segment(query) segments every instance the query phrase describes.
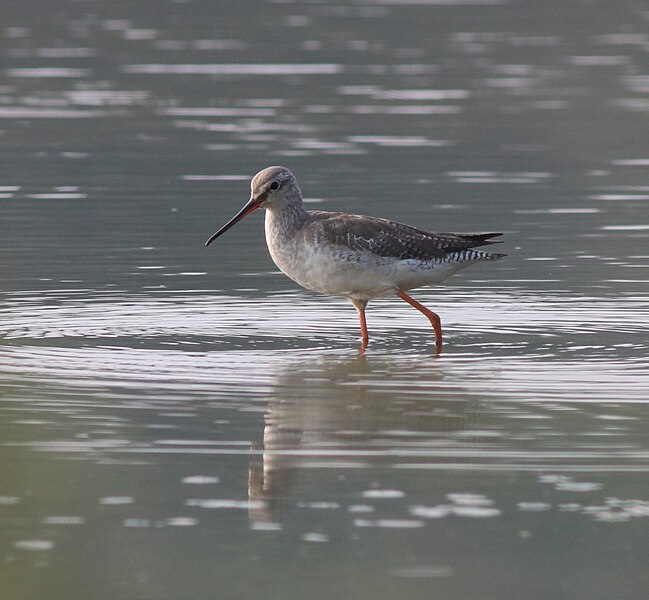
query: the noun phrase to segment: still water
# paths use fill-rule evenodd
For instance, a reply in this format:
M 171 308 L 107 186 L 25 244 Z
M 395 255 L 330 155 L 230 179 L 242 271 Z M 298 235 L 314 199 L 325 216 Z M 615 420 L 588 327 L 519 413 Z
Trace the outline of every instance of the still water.
M 649 137 L 649 12 L 643 2 L 470 0 L 319 2 L 49 2 L 4 2 L 0 41 L 0 594 L 3 599 L 372 599 L 637 599 L 646 595 L 649 542 Z M 507 260 L 474 266 L 440 287 L 413 293 L 442 316 L 447 337 L 444 355 L 434 358 L 434 339 L 426 319 L 397 299 L 376 300 L 367 310 L 371 339 L 366 356 L 359 356 L 357 315 L 349 303 L 304 292 L 276 271 L 265 249 L 261 216 L 254 214 L 206 250 L 204 240 L 247 200 L 249 176 L 273 163 L 293 169 L 310 204 L 320 209 L 372 214 L 443 231 L 504 231 Z

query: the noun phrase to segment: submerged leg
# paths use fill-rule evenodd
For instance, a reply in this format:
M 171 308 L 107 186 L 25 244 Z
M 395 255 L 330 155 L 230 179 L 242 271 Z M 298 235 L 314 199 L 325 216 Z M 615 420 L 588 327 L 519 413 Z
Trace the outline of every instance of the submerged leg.
M 435 344 L 436 354 L 440 354 L 442 350 L 442 330 L 440 317 L 435 313 L 425 307 L 404 292 L 399 291 L 395 294 L 418 310 L 428 318 L 431 323 L 435 333 Z
M 361 345 L 360 352 L 363 353 L 368 345 L 369 339 L 365 315 L 365 309 L 367 305 L 368 301 L 355 299 L 350 298 L 351 303 L 354 305 L 359 315 L 361 330 Z

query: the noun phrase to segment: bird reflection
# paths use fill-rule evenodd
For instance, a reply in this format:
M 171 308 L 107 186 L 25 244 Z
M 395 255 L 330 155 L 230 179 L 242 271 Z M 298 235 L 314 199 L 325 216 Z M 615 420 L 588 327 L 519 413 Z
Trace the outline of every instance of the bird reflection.
M 427 357 L 390 358 L 338 357 L 321 356 L 311 361 L 302 360 L 278 373 L 271 389 L 268 409 L 264 416 L 263 443 L 254 449 L 249 471 L 250 522 L 254 526 L 271 525 L 282 520 L 282 515 L 291 503 L 298 477 L 310 466 L 356 466 L 370 455 L 373 464 L 389 465 L 396 449 L 414 447 L 419 451 L 440 447 L 440 441 L 453 435 L 473 424 L 476 418 L 476 400 L 451 385 L 445 385 L 446 374 L 442 364 Z

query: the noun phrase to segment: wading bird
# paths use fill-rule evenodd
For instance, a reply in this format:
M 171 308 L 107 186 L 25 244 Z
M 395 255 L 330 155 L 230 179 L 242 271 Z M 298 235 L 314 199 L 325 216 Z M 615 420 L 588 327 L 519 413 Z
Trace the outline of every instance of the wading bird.
M 337 212 L 307 211 L 296 178 L 288 168 L 273 165 L 258 173 L 252 178 L 250 199 L 237 214 L 207 240 L 206 247 L 246 216 L 260 208 L 266 209 L 265 230 L 267 245 L 271 256 L 278 268 L 290 278 L 305 288 L 328 295 L 347 297 L 358 311 L 362 336 L 361 352 L 365 351 L 369 340 L 365 312 L 368 302 L 375 298 L 396 295 L 421 312 L 430 320 L 435 333 L 436 354 L 442 351 L 442 330 L 439 316 L 419 303 L 405 292 L 415 288 L 441 283 L 456 272 L 477 262 L 499 259 L 506 255 L 485 252 L 474 248 L 492 243 L 502 233 L 441 233 L 424 231 L 411 226 L 379 218 Z

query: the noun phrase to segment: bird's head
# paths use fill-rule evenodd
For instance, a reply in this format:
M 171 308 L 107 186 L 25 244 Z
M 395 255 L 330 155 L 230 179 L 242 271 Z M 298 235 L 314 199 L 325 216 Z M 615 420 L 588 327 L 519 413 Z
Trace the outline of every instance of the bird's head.
M 206 243 L 207 246 L 246 216 L 259 208 L 263 208 L 273 210 L 282 206 L 302 201 L 302 196 L 296 178 L 289 169 L 279 166 L 271 166 L 257 173 L 251 180 L 251 195 L 249 200 L 236 215 L 209 238 Z

